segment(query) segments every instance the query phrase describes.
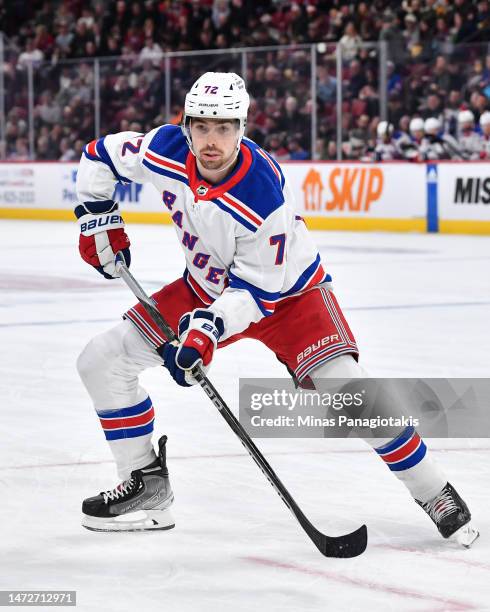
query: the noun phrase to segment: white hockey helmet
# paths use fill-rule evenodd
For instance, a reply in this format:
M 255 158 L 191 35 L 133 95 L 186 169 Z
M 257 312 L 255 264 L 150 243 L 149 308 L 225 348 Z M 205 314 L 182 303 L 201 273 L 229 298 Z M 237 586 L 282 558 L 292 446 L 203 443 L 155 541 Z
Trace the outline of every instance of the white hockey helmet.
M 474 121 L 474 115 L 472 111 L 470 110 L 463 110 L 458 113 L 458 122 L 459 124 L 468 123 L 473 123 Z
M 426 119 L 424 125 L 424 129 L 427 134 L 431 134 L 434 135 L 438 133 L 441 129 L 441 124 L 440 120 L 434 117 L 431 117 Z
M 418 131 L 424 131 L 424 123 L 423 119 L 419 117 L 414 117 L 410 122 L 409 126 L 409 130 L 411 134 Z
M 486 125 L 490 124 L 490 113 L 489 111 L 485 111 L 485 112 L 481 114 L 479 122 L 482 127 Z
M 389 136 L 393 133 L 393 129 L 394 129 L 392 124 L 387 122 L 388 121 L 380 121 L 377 126 L 377 136 L 380 138 L 387 136 Z
M 244 80 L 235 73 L 213 72 L 206 72 L 195 81 L 185 98 L 185 102 L 182 129 L 191 150 L 194 154 L 190 133 L 190 118 L 221 119 L 239 120 L 239 134 L 237 144 L 237 152 L 245 131 L 248 108 L 250 103 L 249 96 L 246 90 Z

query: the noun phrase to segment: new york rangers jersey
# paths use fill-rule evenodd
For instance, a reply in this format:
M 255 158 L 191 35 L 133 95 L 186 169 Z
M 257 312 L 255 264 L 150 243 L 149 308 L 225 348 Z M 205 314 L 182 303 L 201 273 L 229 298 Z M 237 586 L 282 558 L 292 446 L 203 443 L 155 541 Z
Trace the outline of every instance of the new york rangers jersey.
M 224 320 L 225 330 L 222 340 L 246 329 L 250 324 L 273 314 L 278 302 L 332 279 L 322 268 L 320 256 L 302 218 L 296 213 L 293 198 L 281 168 L 275 160 L 251 140 L 244 138 L 241 144 L 238 161 L 233 171 L 220 184 L 210 185 L 199 174 L 194 157 L 179 126 L 164 125 L 145 135 L 133 132 L 123 132 L 92 141 L 84 149 L 77 177 L 77 194 L 81 203 L 112 199 L 116 182 L 152 183 L 161 195 L 163 210 L 169 212 L 186 260 L 185 280 L 190 287 L 204 303 Z

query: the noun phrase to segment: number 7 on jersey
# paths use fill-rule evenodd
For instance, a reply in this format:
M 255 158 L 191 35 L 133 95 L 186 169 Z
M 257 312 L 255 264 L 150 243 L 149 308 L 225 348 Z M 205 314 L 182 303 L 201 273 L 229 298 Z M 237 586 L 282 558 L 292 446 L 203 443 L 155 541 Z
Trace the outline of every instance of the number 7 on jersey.
M 276 256 L 275 265 L 281 265 L 284 260 L 285 245 L 286 239 L 286 235 L 284 233 L 271 236 L 269 240 L 271 246 L 277 246 L 277 252 Z

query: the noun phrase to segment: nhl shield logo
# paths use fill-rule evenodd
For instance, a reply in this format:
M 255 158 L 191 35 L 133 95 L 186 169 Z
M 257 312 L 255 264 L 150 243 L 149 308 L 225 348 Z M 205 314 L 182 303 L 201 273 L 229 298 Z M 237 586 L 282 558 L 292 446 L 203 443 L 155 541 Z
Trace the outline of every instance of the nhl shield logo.
M 205 187 L 207 186 L 201 184 L 197 187 L 196 192 L 199 196 L 205 196 L 208 191 L 208 187 Z

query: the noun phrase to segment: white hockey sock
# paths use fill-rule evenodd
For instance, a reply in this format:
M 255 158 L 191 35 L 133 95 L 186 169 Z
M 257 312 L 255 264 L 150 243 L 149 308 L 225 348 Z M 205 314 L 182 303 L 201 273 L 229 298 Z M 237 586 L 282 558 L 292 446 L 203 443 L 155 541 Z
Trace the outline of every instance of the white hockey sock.
M 381 446 L 379 439 L 366 439 L 396 477 L 405 484 L 414 498 L 424 503 L 434 498 L 446 484 L 447 480 L 442 470 L 433 460 L 424 442 L 412 427 L 407 427 L 401 434 Z
M 151 400 L 148 396 L 145 400 L 135 405 L 115 410 L 107 410 L 97 411 L 103 430 L 116 462 L 119 477 L 123 480 L 129 479 L 131 471 L 147 466 L 155 460 L 156 456 L 152 443 L 152 436 L 154 420 L 154 411 Z
M 147 392 L 139 385 L 138 376 L 144 369 L 163 365 L 158 354 L 146 343 L 135 328 L 128 321 L 124 321 L 112 329 L 96 337 L 90 341 L 78 359 L 78 369 L 82 380 L 90 395 L 116 462 L 119 477 L 124 480 L 129 478 L 131 471 L 144 467 L 156 459 L 151 440 L 153 428 L 154 414 L 153 407 Z

